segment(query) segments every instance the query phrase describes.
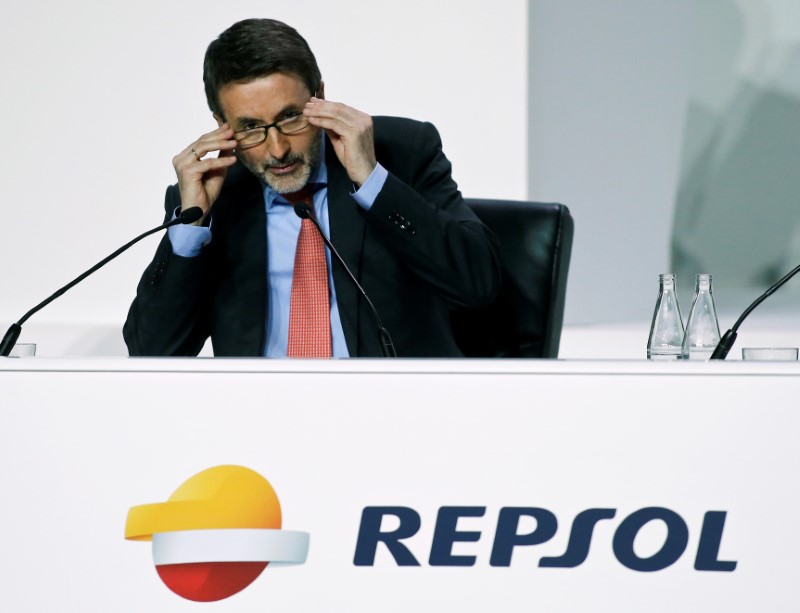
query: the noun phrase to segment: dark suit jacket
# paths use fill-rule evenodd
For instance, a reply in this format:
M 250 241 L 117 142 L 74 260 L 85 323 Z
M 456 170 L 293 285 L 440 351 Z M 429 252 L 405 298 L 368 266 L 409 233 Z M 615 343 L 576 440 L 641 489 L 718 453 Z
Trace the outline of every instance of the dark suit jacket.
M 392 338 L 399 356 L 460 356 L 450 328 L 450 309 L 454 306 L 480 307 L 491 301 L 500 287 L 500 268 L 493 237 L 465 204 L 451 175 L 451 165 L 442 152 L 440 137 L 433 125 L 400 118 L 374 117 L 376 158 L 390 173 L 371 210 L 365 212 L 350 195 L 354 188 L 329 143 L 326 153 L 330 231 L 332 241 L 373 302 Z M 221 194 L 211 211 L 213 239 L 198 257 L 186 258 L 174 255 L 166 235 L 141 279 L 123 331 L 130 355 L 196 355 L 211 335 L 215 356 L 260 356 L 264 352 L 267 307 L 266 218 L 262 183 L 239 163 L 229 169 Z M 345 339 L 351 356 L 381 356 L 377 327 L 367 306 L 338 263 L 333 262 L 333 276 Z M 167 189 L 165 206 L 168 218 L 180 204 L 179 188 L 175 184 Z

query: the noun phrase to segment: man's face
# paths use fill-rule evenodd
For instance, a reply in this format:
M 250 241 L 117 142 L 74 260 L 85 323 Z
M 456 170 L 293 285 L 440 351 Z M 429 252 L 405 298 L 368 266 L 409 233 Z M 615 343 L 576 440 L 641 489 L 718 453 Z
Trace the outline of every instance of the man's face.
M 276 73 L 245 83 L 233 83 L 223 86 L 219 92 L 219 102 L 225 117 L 234 132 L 273 123 L 302 111 L 312 94 L 298 77 L 283 73 Z M 310 125 L 297 133 L 288 135 L 281 134 L 274 126 L 268 130 L 266 141 L 257 145 L 237 150 L 237 157 L 249 170 L 277 192 L 282 194 L 296 192 L 305 186 L 314 168 L 318 165 L 321 145 L 321 130 Z M 217 121 L 221 124 L 224 119 L 217 117 Z

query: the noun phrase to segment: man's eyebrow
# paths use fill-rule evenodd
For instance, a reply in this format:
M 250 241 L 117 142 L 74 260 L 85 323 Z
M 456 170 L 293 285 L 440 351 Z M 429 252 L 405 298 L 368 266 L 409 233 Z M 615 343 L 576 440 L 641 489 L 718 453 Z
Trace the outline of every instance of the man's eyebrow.
M 273 122 L 267 122 L 262 119 L 244 116 L 236 118 L 236 126 L 243 128 L 246 126 L 260 126 L 267 125 Z M 283 119 L 290 114 L 295 114 L 301 112 L 300 107 L 295 104 L 290 104 L 285 107 L 275 115 L 274 123 Z
M 263 125 L 267 124 L 263 120 L 255 118 L 248 117 L 238 117 L 236 120 L 236 125 L 239 127 Z

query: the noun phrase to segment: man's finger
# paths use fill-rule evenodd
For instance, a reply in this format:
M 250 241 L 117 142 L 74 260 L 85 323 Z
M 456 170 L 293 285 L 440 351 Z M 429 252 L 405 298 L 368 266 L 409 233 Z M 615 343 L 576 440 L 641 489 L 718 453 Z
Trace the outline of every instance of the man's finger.
M 191 155 L 199 160 L 207 154 L 215 151 L 224 152 L 231 151 L 237 147 L 237 141 L 230 139 L 219 140 L 199 141 L 185 150 L 185 154 Z
M 208 158 L 199 161 L 196 167 L 196 170 L 201 173 L 228 167 L 237 161 L 234 156 L 227 155 L 229 156 L 224 156 Z
M 359 111 L 343 104 L 313 98 L 307 102 L 303 112 L 306 117 L 324 117 L 338 119 L 349 125 L 356 125 L 363 114 Z
M 331 130 L 339 134 L 350 132 L 353 130 L 353 127 L 337 119 L 327 117 L 309 116 L 308 119 L 311 124 L 317 127 L 320 127 L 327 130 Z
M 211 170 L 216 170 L 229 167 L 236 162 L 236 157 L 232 155 L 222 155 L 218 157 L 211 157 L 203 159 L 197 159 L 193 157 L 190 159 L 174 164 L 176 171 L 180 174 L 187 172 L 202 175 Z

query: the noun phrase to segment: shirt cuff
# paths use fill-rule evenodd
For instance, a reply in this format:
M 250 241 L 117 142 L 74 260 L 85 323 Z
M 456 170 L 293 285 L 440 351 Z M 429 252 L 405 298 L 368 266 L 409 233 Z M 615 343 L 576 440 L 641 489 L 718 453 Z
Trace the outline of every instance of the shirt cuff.
M 377 163 L 371 174 L 358 190 L 351 194 L 356 201 L 363 209 L 368 210 L 371 208 L 374 202 L 384 185 L 388 176 L 388 171 L 379 163 Z
M 185 224 L 181 224 L 168 228 L 168 234 L 172 247 L 173 254 L 183 257 L 195 257 L 200 254 L 202 248 L 210 242 L 212 236 L 210 228 L 202 226 L 197 226 Z M 175 219 L 178 209 L 173 214 L 173 219 Z

